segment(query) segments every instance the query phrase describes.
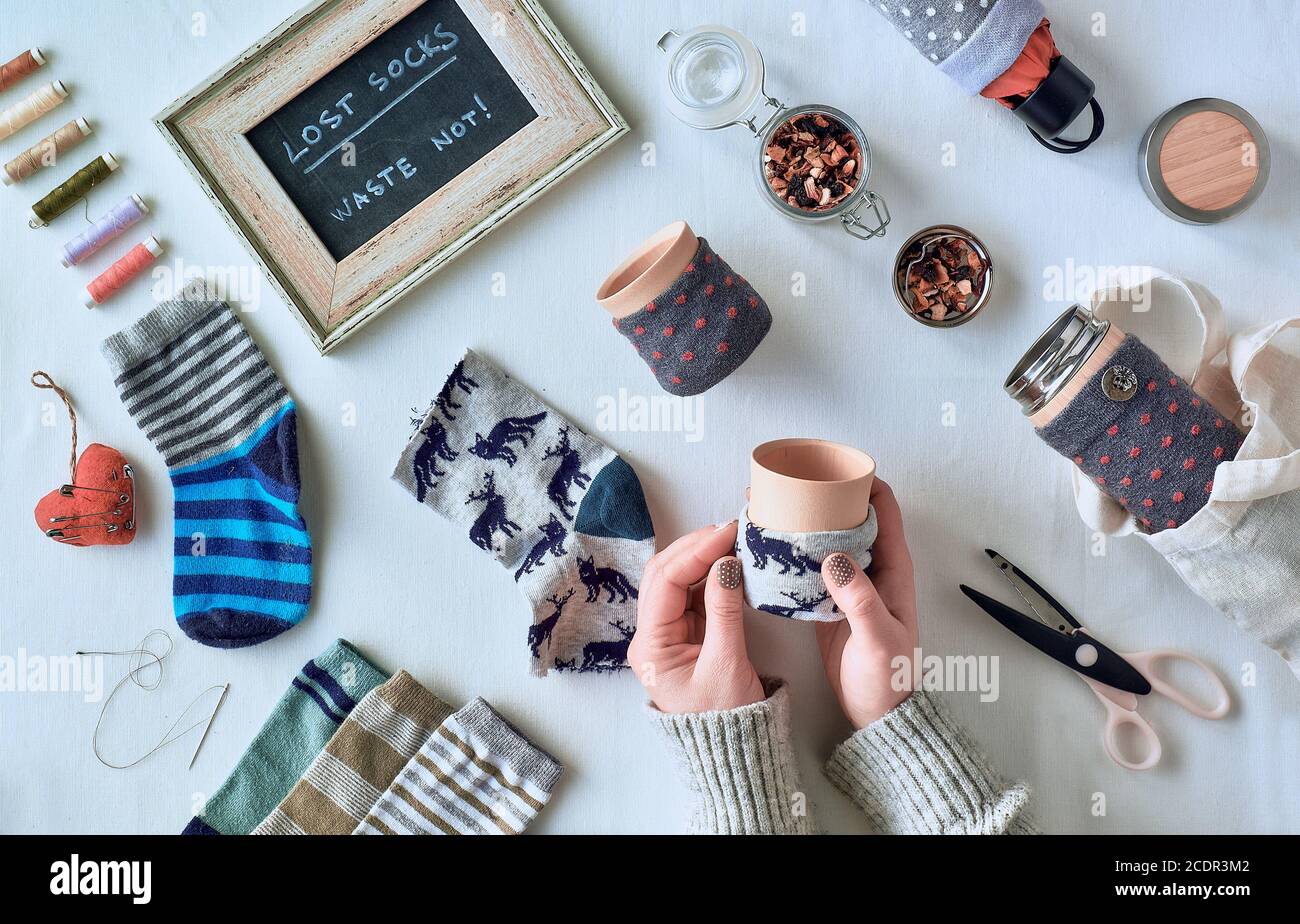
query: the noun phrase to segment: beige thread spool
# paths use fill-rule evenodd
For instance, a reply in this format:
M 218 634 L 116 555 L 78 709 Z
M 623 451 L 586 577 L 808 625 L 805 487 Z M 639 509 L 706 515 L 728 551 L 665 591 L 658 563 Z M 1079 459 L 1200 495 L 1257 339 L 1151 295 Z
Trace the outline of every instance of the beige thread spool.
M 70 150 L 91 134 L 92 129 L 86 118 L 77 118 L 67 123 L 26 150 L 5 165 L 3 173 L 0 173 L 0 182 L 8 186 L 27 178 L 41 169 L 56 164 L 58 156 Z
M 68 97 L 69 92 L 62 81 L 55 81 L 38 89 L 22 100 L 0 113 L 0 140 L 6 139 L 24 127 L 57 107 Z

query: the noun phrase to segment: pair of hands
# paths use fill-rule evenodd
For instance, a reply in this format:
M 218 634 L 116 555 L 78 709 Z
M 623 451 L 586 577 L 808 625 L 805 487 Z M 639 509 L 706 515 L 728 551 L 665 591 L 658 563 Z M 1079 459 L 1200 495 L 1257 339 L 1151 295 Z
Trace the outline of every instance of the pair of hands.
M 690 713 L 731 709 L 765 700 L 766 692 L 747 654 L 744 630 L 744 601 L 738 561 L 733 557 L 737 536 L 736 520 L 717 527 L 709 526 L 682 537 L 652 558 L 643 573 L 638 600 L 638 626 L 627 656 L 655 706 L 667 713 Z M 900 508 L 890 487 L 877 478 L 870 493 L 880 531 L 872 552 L 871 579 L 847 556 L 827 556 L 822 566 L 823 580 L 845 620 L 816 624 L 816 635 L 830 685 L 850 722 L 859 730 L 887 713 L 910 695 L 910 689 L 894 689 L 891 663 L 896 656 L 911 658 L 918 636 L 913 566 L 904 535 Z M 833 564 L 840 577 L 852 575 L 842 586 L 831 573 Z

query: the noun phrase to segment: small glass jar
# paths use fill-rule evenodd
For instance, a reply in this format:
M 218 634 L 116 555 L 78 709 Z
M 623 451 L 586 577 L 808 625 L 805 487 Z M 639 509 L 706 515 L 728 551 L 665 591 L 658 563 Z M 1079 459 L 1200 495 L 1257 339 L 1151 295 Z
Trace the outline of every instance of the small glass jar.
M 745 36 L 722 25 L 706 25 L 681 33 L 672 29 L 660 38 L 657 46 L 670 56 L 665 75 L 670 108 L 676 117 L 690 126 L 708 131 L 743 124 L 755 137 L 754 174 L 766 201 L 784 215 L 799 221 L 816 222 L 837 219 L 849 234 L 864 240 L 883 236 L 891 218 L 885 200 L 867 187 L 871 169 L 871 149 L 865 133 L 856 121 L 839 109 L 823 105 L 788 107 L 765 91 L 763 59 L 756 46 Z M 856 186 L 844 199 L 826 208 L 811 210 L 792 205 L 770 187 L 764 172 L 764 153 L 779 127 L 800 116 L 820 114 L 843 125 L 854 137 L 860 151 Z

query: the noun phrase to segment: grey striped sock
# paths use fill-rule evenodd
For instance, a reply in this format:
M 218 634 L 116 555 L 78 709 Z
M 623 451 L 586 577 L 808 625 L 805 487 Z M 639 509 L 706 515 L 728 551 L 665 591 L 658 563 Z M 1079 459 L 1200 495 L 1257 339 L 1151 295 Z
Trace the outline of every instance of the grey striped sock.
M 300 490 L 296 443 L 296 414 L 292 400 L 235 314 L 200 280 L 101 344 L 125 406 L 165 458 L 175 490 L 174 607 L 179 626 L 193 639 L 217 647 L 241 647 L 266 641 L 303 619 L 311 594 L 311 543 L 297 506 Z
M 275 810 L 254 829 L 253 834 L 349 834 L 379 800 L 385 790 L 433 732 L 454 710 L 402 670 L 363 698 Z
M 533 744 L 480 697 L 450 717 L 434 732 L 394 781 L 364 821 L 355 829 L 354 834 L 520 834 L 546 803 L 563 769 L 557 760 Z

